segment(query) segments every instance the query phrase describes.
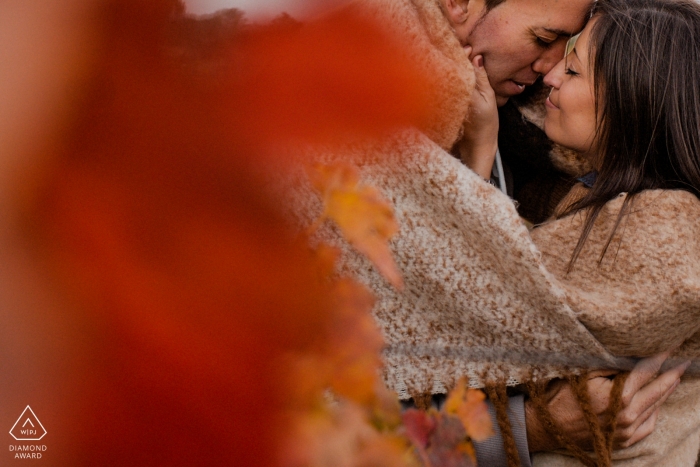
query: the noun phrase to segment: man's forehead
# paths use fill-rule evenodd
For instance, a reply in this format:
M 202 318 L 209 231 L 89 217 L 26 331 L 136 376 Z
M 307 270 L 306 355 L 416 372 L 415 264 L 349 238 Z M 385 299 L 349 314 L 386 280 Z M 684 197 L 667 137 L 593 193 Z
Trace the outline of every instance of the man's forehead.
M 593 2 L 592 0 L 508 0 L 504 3 L 513 2 L 513 6 L 519 5 L 522 8 L 527 6 L 531 22 L 530 27 L 540 29 L 552 35 L 565 36 L 570 36 L 579 32 L 584 27 Z

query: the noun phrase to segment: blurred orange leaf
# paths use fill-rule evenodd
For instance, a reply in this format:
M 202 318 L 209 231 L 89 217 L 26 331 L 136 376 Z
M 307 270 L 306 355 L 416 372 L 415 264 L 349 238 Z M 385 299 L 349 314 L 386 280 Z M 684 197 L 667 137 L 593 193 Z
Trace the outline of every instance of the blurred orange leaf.
M 325 244 L 320 244 L 313 252 L 319 272 L 321 278 L 327 278 L 331 277 L 335 269 L 337 261 L 340 255 L 340 250 Z
M 465 378 L 462 378 L 454 389 L 450 393 L 445 405 L 445 409 L 448 414 L 457 415 L 461 421 L 468 435 L 475 441 L 482 441 L 494 435 L 492 424 L 485 402 L 485 396 L 483 392 L 475 389 L 467 388 Z
M 332 346 L 329 353 L 333 368 L 330 385 L 334 393 L 360 403 L 368 404 L 376 399 L 376 390 L 381 364 L 380 352 L 384 344 L 381 334 L 370 314 L 375 299 L 366 287 L 346 278 L 337 282 L 332 289 L 334 300 L 333 304 L 336 311 L 329 334 L 329 341 Z
M 394 217 L 390 203 L 383 198 L 376 188 L 359 184 L 359 172 L 357 168 L 345 163 L 335 163 L 330 165 L 316 164 L 309 171 L 309 175 L 315 189 L 321 193 L 324 207 L 324 211 L 312 228 L 312 232 L 325 219 L 332 219 L 338 226 L 347 240 L 360 252 L 372 261 L 384 277 L 393 285 L 399 289 L 403 289 L 403 281 L 388 244 L 388 240 L 398 231 L 398 225 Z
M 373 428 L 367 417 L 366 407 L 346 400 L 339 400 L 331 404 L 324 404 L 312 412 L 303 412 L 294 417 L 291 424 L 290 436 L 286 436 L 282 443 L 282 449 L 278 466 L 283 467 L 357 467 L 362 466 L 407 467 L 418 467 L 407 439 L 393 433 L 379 431 Z
M 381 431 L 395 431 L 402 424 L 402 411 L 397 394 L 386 387 L 381 379 L 378 379 L 375 388 L 376 398 L 372 413 L 372 424 Z

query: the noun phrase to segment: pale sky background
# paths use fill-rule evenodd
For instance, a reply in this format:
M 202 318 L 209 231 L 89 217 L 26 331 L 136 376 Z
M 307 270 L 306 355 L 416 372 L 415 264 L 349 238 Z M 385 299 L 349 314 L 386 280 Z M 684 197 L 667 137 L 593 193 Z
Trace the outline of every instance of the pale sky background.
M 238 8 L 245 11 L 250 17 L 267 16 L 274 16 L 283 12 L 287 12 L 293 16 L 303 15 L 304 9 L 301 5 L 308 5 L 309 1 L 299 0 L 184 0 L 187 7 L 188 12 L 195 14 L 205 14 L 212 13 L 218 10 L 228 8 Z
M 218 10 L 229 8 L 237 8 L 245 11 L 247 16 L 251 18 L 261 18 L 275 16 L 285 11 L 294 17 L 303 16 L 305 10 L 304 5 L 308 7 L 309 1 L 299 0 L 185 0 L 186 7 L 188 12 L 197 15 L 212 13 Z

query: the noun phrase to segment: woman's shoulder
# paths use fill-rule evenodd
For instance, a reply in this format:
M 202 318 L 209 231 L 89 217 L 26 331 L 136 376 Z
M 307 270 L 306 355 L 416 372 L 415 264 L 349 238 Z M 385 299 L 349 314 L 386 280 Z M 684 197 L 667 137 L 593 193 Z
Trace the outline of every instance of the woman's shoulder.
M 638 257 L 658 256 L 663 257 L 673 252 L 692 252 L 691 256 L 695 256 L 700 247 L 700 199 L 690 192 L 683 190 L 666 190 L 657 189 L 643 191 L 634 195 L 631 199 L 629 193 L 622 193 L 606 203 L 596 219 L 580 257 L 600 258 L 601 252 L 605 245 L 613 245 L 615 253 L 610 257 L 626 257 L 634 263 Z M 552 267 L 557 264 L 557 271 L 565 269 L 582 232 L 587 217 L 585 209 L 543 224 L 531 232 L 532 238 Z M 597 267 L 597 262 L 593 260 L 593 267 Z
M 629 193 L 621 193 L 606 203 L 599 214 L 596 224 L 600 225 L 610 223 L 617 224 L 618 217 L 622 209 L 626 209 L 625 215 L 630 217 L 632 221 L 652 222 L 658 219 L 677 219 L 690 217 L 695 218 L 700 215 L 700 199 L 692 193 L 685 190 L 651 189 L 637 193 L 630 199 Z M 582 226 L 587 210 L 585 209 L 539 225 L 545 229 L 536 228 L 532 233 L 537 233 L 551 229 L 561 228 L 579 230 Z M 588 189 L 579 185 L 573 187 L 570 193 L 565 197 L 557 208 L 557 212 L 565 212 L 566 208 L 583 197 Z
M 610 201 L 603 207 L 593 229 L 605 234 L 601 239 L 606 238 L 614 231 L 616 236 L 624 237 L 629 241 L 636 239 L 644 243 L 648 242 L 650 246 L 679 236 L 691 238 L 698 236 L 696 241 L 700 241 L 700 199 L 691 192 L 684 190 L 654 189 L 640 192 L 632 196 L 627 193 L 622 193 Z M 666 246 L 680 247 L 676 244 Z
M 667 208 L 676 211 L 682 211 L 683 209 L 700 210 L 700 199 L 694 194 L 686 190 L 674 189 L 652 189 L 642 191 L 635 196 L 637 204 L 641 204 L 646 207 L 653 209 Z M 624 197 L 628 195 L 624 193 L 619 197 Z
M 656 219 L 680 219 L 690 217 L 696 218 L 700 213 L 700 199 L 692 193 L 686 190 L 651 189 L 642 191 L 632 196 L 628 193 L 621 193 L 616 197 L 608 201 L 604 206 L 599 215 L 599 223 L 605 223 L 605 220 L 616 223 L 621 210 L 625 209 L 625 215 L 630 217 L 630 221 L 652 221 Z M 573 200 L 580 199 L 584 194 L 578 194 Z M 572 193 L 576 190 L 575 186 Z
M 666 222 L 674 224 L 678 222 L 685 223 L 690 223 L 689 227 L 695 227 L 700 228 L 700 223 L 696 222 L 700 215 L 700 199 L 691 192 L 683 190 L 655 189 L 653 190 L 645 190 L 637 194 L 629 201 L 627 214 L 631 222 L 644 224 Z M 617 216 L 624 205 L 628 194 L 623 192 L 616 198 L 607 203 L 604 209 L 609 216 Z

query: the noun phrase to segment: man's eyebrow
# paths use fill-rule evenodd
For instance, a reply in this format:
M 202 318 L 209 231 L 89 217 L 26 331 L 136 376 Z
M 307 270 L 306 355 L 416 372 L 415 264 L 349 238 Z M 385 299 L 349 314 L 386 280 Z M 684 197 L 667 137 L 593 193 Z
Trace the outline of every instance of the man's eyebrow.
M 570 31 L 567 31 L 559 29 L 545 28 L 541 28 L 546 32 L 560 36 L 563 36 L 570 37 L 576 34 L 575 33 Z

